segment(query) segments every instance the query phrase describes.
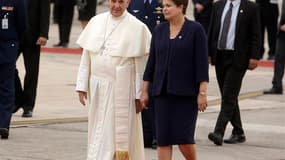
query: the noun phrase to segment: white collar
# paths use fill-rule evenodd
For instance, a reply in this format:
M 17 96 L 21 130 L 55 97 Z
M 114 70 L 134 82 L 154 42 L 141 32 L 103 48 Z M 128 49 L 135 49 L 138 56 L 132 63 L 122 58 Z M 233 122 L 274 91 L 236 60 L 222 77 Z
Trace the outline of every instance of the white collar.
M 144 0 L 144 3 L 146 3 L 146 1 L 149 1 L 149 4 L 151 4 L 152 0 Z

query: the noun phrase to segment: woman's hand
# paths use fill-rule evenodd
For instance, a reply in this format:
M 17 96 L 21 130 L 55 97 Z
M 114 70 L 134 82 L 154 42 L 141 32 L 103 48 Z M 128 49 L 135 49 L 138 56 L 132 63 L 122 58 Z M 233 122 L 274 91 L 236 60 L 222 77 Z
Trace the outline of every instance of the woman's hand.
M 143 81 L 142 93 L 141 94 L 140 98 L 140 102 L 142 106 L 142 109 L 148 109 L 149 100 L 149 96 L 148 91 L 150 83 L 147 81 Z
M 199 93 L 197 98 L 198 108 L 198 109 L 200 112 L 204 112 L 206 110 L 207 106 L 207 90 L 208 82 L 204 81 L 202 81 L 201 83 L 200 81 Z
M 81 104 L 85 106 L 86 104 L 87 96 L 87 92 L 79 91 L 77 91 L 79 95 L 79 100 Z
M 199 94 L 197 98 L 198 105 L 198 109 L 200 112 L 204 112 L 206 110 L 207 106 L 207 95 L 203 95 Z
M 149 100 L 149 96 L 147 91 L 143 91 L 140 98 L 140 102 L 142 106 L 142 109 L 148 109 Z

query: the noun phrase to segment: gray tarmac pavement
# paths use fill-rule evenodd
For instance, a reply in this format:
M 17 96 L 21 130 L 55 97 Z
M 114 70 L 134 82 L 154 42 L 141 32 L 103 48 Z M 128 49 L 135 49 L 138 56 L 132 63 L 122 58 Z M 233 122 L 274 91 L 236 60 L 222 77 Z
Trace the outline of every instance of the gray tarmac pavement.
M 87 108 L 80 105 L 77 95 L 74 91 L 77 71 L 80 59 L 80 54 L 64 54 L 61 49 L 61 52 L 43 52 L 41 56 L 38 95 L 33 118 L 21 118 L 22 109 L 13 115 L 9 140 L 0 140 L 0 160 L 82 160 L 86 159 L 87 128 Z M 210 79 L 208 97 L 210 105 L 206 111 L 199 114 L 197 125 L 196 134 L 197 151 L 199 160 L 285 160 L 285 94 L 281 95 L 263 95 L 262 91 L 271 87 L 271 81 L 273 74 L 273 67 L 260 67 L 253 71 L 248 71 L 243 82 L 240 99 L 241 114 L 247 138 L 246 142 L 242 144 L 216 146 L 207 139 L 207 134 L 214 129 L 215 122 L 219 111 L 219 103 L 220 97 L 214 69 L 211 65 L 210 70 Z M 77 48 L 75 41 L 81 31 L 80 23 L 76 21 L 76 14 L 72 30 L 70 48 Z M 57 26 L 51 23 L 50 38 L 47 47 L 50 47 L 57 42 Z M 151 149 L 146 149 L 146 160 L 157 160 L 156 155 L 156 151 Z M 175 145 L 173 159 L 176 160 L 184 160 Z M 23 77 L 23 60 L 20 58 L 17 65 L 20 71 L 20 76 Z M 230 124 L 228 126 L 225 137 L 229 137 L 231 130 Z M 98 9 L 102 11 L 106 10 L 106 6 L 102 6 Z

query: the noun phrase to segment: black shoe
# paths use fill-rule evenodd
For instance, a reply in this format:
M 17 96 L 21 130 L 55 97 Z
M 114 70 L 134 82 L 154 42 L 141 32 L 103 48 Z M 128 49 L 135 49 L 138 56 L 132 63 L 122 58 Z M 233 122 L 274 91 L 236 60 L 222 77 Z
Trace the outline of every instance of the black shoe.
M 151 148 L 153 149 L 157 149 L 157 141 L 155 139 L 152 141 L 152 145 Z
M 283 89 L 281 88 L 272 87 L 272 88 L 263 92 L 265 94 L 283 94 Z
M 242 143 L 246 141 L 246 138 L 244 134 L 240 135 L 236 135 L 232 134 L 229 139 L 225 139 L 224 142 L 225 143 L 231 144 Z
M 208 139 L 213 142 L 214 142 L 214 144 L 221 146 L 223 142 L 222 136 L 220 134 L 211 132 L 211 133 L 208 134 Z
M 8 139 L 9 135 L 9 130 L 6 128 L 0 128 L 0 131 L 1 139 Z
M 30 110 L 26 110 L 28 111 L 24 111 L 22 115 L 22 117 L 29 118 L 33 116 L 33 112 Z
M 57 44 L 52 45 L 55 47 L 60 47 L 67 48 L 68 47 L 68 43 L 64 42 L 60 42 Z

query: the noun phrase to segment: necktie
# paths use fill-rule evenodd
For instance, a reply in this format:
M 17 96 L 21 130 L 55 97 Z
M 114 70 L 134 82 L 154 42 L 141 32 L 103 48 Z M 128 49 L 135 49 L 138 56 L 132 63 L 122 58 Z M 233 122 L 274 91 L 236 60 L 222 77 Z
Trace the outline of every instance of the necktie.
M 227 39 L 229 29 L 230 25 L 231 18 L 233 5 L 234 4 L 230 3 L 230 7 L 227 12 L 224 19 L 223 23 L 223 27 L 222 29 L 220 41 L 219 45 L 220 49 L 226 49 Z
M 147 10 L 151 7 L 150 6 L 149 0 L 146 0 L 144 6 L 146 11 Z

